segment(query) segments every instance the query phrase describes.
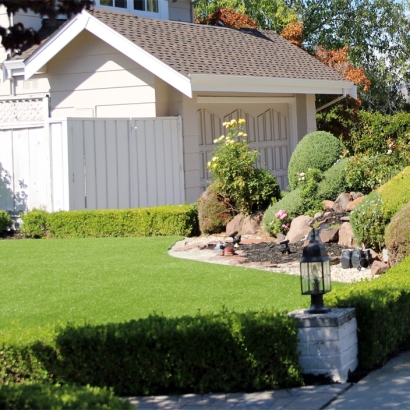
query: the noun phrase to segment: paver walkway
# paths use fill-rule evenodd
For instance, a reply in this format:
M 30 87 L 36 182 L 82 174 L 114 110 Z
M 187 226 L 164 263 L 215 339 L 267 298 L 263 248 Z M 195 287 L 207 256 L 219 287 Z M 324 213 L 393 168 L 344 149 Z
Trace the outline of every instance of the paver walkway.
M 255 393 L 210 394 L 200 395 L 190 394 L 178 396 L 162 396 L 136 397 L 128 399 L 140 410 L 147 409 L 205 409 L 203 408 L 220 409 L 283 409 L 318 410 L 322 408 L 344 391 L 350 387 L 350 384 L 332 384 L 334 385 L 316 386 L 311 386 Z

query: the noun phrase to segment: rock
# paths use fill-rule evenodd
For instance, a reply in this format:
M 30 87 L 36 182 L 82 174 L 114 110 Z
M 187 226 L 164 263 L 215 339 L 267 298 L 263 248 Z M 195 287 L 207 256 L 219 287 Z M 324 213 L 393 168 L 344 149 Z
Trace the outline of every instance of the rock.
M 367 249 L 369 250 L 373 261 L 376 260 L 380 260 L 379 255 L 379 254 L 372 249 Z
M 329 200 L 324 200 L 323 203 L 323 209 L 326 210 L 332 210 L 334 205 L 334 202 Z
M 352 227 L 350 223 L 348 222 L 344 222 L 341 226 L 339 230 L 339 239 L 338 243 L 340 246 L 351 247 L 355 247 L 354 236 Z
M 302 215 L 292 220 L 291 225 L 286 237 L 287 237 L 291 244 L 299 241 L 304 238 L 309 234 L 312 229 L 309 225 L 313 219 L 309 216 Z
M 276 235 L 276 242 L 279 243 L 287 238 L 286 237 L 284 234 L 280 233 L 279 233 L 277 234 Z
M 339 238 L 339 230 L 338 228 L 334 228 L 336 229 L 326 230 L 320 231 L 320 235 L 319 235 L 322 242 L 323 243 L 338 242 Z
M 339 219 L 343 222 L 348 222 L 350 221 L 350 217 L 348 216 L 344 216 Z
M 352 196 L 348 193 L 341 193 L 338 197 L 334 203 L 333 209 L 337 212 L 339 213 L 342 212 L 346 212 L 347 205 L 352 201 Z
M 341 256 L 331 256 L 330 259 L 330 265 L 336 265 L 340 263 L 341 261 Z
M 242 231 L 242 227 L 244 219 L 243 215 L 242 214 L 238 214 L 227 224 L 226 229 L 226 235 L 229 235 L 236 231 L 240 233 Z
M 364 197 L 364 194 L 360 192 L 351 192 L 350 195 L 351 195 L 353 200 L 354 200 L 360 197 Z
M 322 217 L 323 213 L 322 212 L 318 212 L 314 215 L 314 219 L 317 219 Z
M 389 269 L 389 265 L 387 263 L 380 261 L 376 260 L 372 263 L 371 270 L 371 274 L 374 275 L 379 275 L 385 272 Z
M 264 230 L 262 221 L 263 217 L 263 213 L 258 213 L 246 217 L 243 221 L 242 228 L 239 232 L 243 235 L 254 235 L 259 233 L 263 230 Z
M 326 218 L 330 216 L 331 215 L 333 214 L 330 212 L 325 212 L 323 215 L 324 218 Z
M 361 197 L 358 197 L 352 201 L 347 205 L 346 210 L 347 212 L 351 212 L 356 206 L 358 204 L 366 197 L 362 196 L 359 196 Z

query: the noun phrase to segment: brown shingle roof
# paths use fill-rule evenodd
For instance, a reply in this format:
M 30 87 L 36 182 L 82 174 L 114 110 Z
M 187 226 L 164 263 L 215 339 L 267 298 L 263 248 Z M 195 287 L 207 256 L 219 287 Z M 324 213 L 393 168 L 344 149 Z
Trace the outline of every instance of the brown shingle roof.
M 138 17 L 127 13 L 96 9 L 90 13 L 96 18 L 186 77 L 190 74 L 225 75 L 323 80 L 346 81 L 341 75 L 331 68 L 321 63 L 304 51 L 293 45 L 272 31 L 261 31 L 254 33 L 250 30 L 238 30 L 220 27 Z M 14 58 L 21 59 L 27 59 L 39 46 L 35 46 Z

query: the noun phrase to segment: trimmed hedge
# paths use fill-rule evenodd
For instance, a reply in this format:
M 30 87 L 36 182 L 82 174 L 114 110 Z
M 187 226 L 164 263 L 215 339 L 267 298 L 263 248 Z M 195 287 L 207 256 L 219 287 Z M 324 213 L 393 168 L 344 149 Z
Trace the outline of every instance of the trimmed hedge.
M 398 264 L 407 257 L 410 256 L 410 203 L 408 203 L 395 215 L 386 229 L 385 236 L 385 240 L 389 255 L 389 261 L 394 265 Z
M 347 187 L 346 182 L 346 173 L 348 165 L 348 159 L 343 159 L 325 171 L 323 175 L 323 179 L 319 182 L 318 186 L 317 195 L 317 199 L 321 200 L 325 200 L 325 199 L 334 201 L 340 193 L 345 192 Z
M 344 146 L 338 139 L 328 132 L 320 131 L 315 131 L 305 136 L 297 145 L 290 159 L 288 170 L 288 176 L 290 187 L 294 190 L 298 185 L 298 173 L 305 172 L 314 168 L 323 172 L 327 170 L 340 159 Z
M 384 237 L 386 228 L 395 214 L 403 208 L 406 204 L 410 202 L 410 167 L 407 167 L 401 172 L 389 181 L 370 194 L 361 202 L 357 205 L 350 215 L 350 220 L 357 243 L 374 248 L 377 250 L 381 249 L 385 243 Z
M 11 227 L 13 222 L 12 221 L 7 211 L 1 210 L 0 211 L 0 232 L 1 232 Z
M 17 385 L 0 385 L 0 409 L 25 409 L 38 410 L 51 409 L 55 410 L 66 409 L 94 409 L 131 410 L 136 408 L 129 402 L 115 397 L 114 392 L 104 388 L 71 386 L 67 385 L 63 386 L 47 384 L 25 385 L 15 384 Z
M 224 311 L 216 314 L 198 315 L 194 317 L 167 318 L 159 315 L 125 323 L 100 325 L 68 325 L 58 331 L 53 341 L 40 341 L 27 346 L 2 344 L 1 349 L 0 372 L 3 383 L 14 383 L 53 382 L 113 388 L 117 395 L 149 395 L 191 392 L 202 393 L 221 391 L 226 392 L 269 389 L 302 385 L 302 380 L 297 351 L 297 322 L 292 318 L 288 318 L 286 314 L 270 311 L 239 313 Z
M 23 224 L 22 229 L 25 235 L 31 237 L 74 238 L 99 237 L 176 236 L 174 235 L 190 236 L 198 233 L 198 221 L 196 205 L 169 205 L 159 207 L 116 210 L 62 211 L 53 213 L 37 210 L 32 211 L 22 215 Z
M 325 305 L 342 308 L 355 306 L 358 330 L 358 340 L 359 362 L 362 367 L 369 370 L 386 362 L 390 355 L 398 351 L 402 345 L 410 341 L 410 258 L 406 258 L 402 263 L 391 269 L 377 280 L 359 282 L 346 287 L 338 288 L 325 296 Z

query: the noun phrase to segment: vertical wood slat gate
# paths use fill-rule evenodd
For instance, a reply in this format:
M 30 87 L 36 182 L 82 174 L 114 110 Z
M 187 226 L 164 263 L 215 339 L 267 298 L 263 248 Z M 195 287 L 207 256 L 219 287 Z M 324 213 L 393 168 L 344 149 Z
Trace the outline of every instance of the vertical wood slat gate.
M 73 210 L 90 209 L 113 209 L 139 207 L 146 207 L 169 204 L 181 204 L 185 202 L 181 117 L 158 117 L 142 119 L 85 119 L 68 118 L 68 166 L 70 201 L 69 209 Z

